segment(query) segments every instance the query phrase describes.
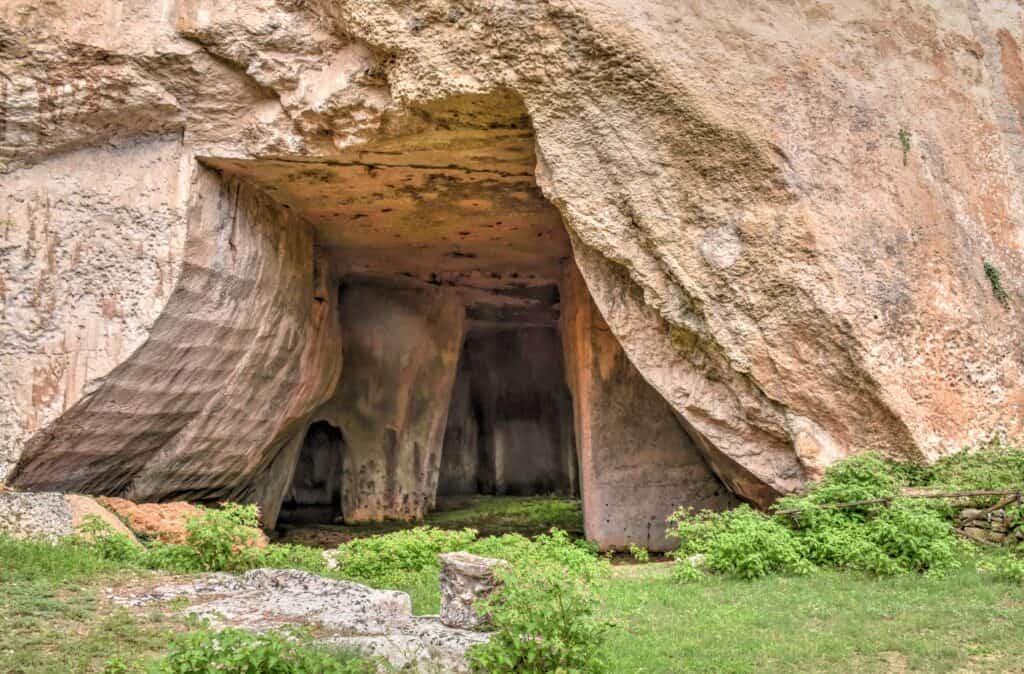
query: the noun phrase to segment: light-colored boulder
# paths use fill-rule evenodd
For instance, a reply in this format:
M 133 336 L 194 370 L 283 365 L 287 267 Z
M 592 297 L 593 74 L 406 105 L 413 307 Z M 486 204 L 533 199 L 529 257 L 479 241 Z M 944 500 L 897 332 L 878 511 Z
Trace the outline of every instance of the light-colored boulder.
M 393 666 L 426 673 L 468 671 L 464 652 L 473 645 L 488 640 L 485 633 L 450 628 L 432 616 L 412 617 L 410 595 L 397 591 L 372 589 L 352 582 L 333 580 L 300 571 L 257 569 L 240 576 L 221 573 L 202 575 L 188 582 L 165 585 L 139 592 L 114 595 L 111 600 L 122 606 L 140 607 L 184 597 L 190 602 L 183 612 L 208 619 L 216 626 L 229 626 L 256 631 L 299 625 L 311 628 L 320 642 L 353 648 L 370 655 L 386 658 Z
M 24 492 L 0 489 L 0 534 L 22 539 L 38 539 L 55 542 L 61 538 L 77 533 L 90 517 L 97 517 L 115 533 L 122 534 L 137 542 L 133 532 L 123 524 L 114 513 L 105 508 L 92 497 L 73 494 L 64 494 L 53 492 Z

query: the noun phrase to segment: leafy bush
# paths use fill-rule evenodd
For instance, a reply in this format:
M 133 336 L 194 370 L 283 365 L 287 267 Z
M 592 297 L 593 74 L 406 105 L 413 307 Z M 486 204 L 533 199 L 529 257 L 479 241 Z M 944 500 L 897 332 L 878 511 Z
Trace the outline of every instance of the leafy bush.
M 222 674 L 362 674 L 374 672 L 373 663 L 348 654 L 332 653 L 315 647 L 307 634 L 299 632 L 282 634 L 274 632 L 255 634 L 231 627 L 217 632 L 205 627 L 188 633 L 176 639 L 169 654 L 151 670 L 152 674 L 208 674 L 215 672 Z
M 77 531 L 81 541 L 89 545 L 104 559 L 116 562 L 129 563 L 139 562 L 145 555 L 145 548 L 122 533 L 115 532 L 110 525 L 97 516 L 88 514 Z
M 323 552 L 319 549 L 303 545 L 289 544 L 271 544 L 261 551 L 257 558 L 258 566 L 277 569 L 299 569 L 321 574 L 327 571 L 327 566 Z
M 437 554 L 465 549 L 476 537 L 476 532 L 470 529 L 459 531 L 448 531 L 427 527 L 417 528 L 351 541 L 340 546 L 335 555 L 340 575 L 348 579 L 377 587 L 399 587 L 409 576 L 427 569 L 439 569 Z
M 641 563 L 647 563 L 649 560 L 649 552 L 647 549 L 635 544 L 630 544 L 629 551 L 632 557 L 637 561 Z
M 201 569 L 207 571 L 238 571 L 253 568 L 258 565 L 258 558 L 250 551 L 262 535 L 259 529 L 259 511 L 255 504 L 244 505 L 233 503 L 224 503 L 220 509 L 201 508 L 201 514 L 188 520 L 186 524 L 186 545 L 196 551 Z
M 810 503 L 819 504 L 848 502 L 891 497 L 898 494 L 901 484 L 890 463 L 874 452 L 867 452 L 849 458 L 833 465 L 827 469 L 821 481 L 815 485 L 806 497 Z M 876 508 L 868 506 L 859 512 L 872 512 Z M 787 507 L 780 502 L 779 508 Z
M 1024 448 L 1010 444 L 1003 437 L 997 436 L 972 450 L 968 450 L 945 457 L 932 466 L 929 486 L 955 491 L 978 490 L 1002 490 L 1024 487 Z
M 477 604 L 476 608 L 491 615 L 495 632 L 488 642 L 473 647 L 468 655 L 473 671 L 500 674 L 527 674 L 553 672 L 603 672 L 607 668 L 601 649 L 607 628 L 597 617 L 598 604 L 592 587 L 582 577 L 566 573 L 564 566 L 549 557 L 540 556 L 532 559 L 529 569 L 511 567 L 497 572 L 505 584 L 498 592 Z
M 962 546 L 955 535 L 952 525 L 942 516 L 941 511 L 925 501 L 898 499 L 892 505 L 870 521 L 867 532 L 868 538 L 874 544 L 903 571 L 918 572 L 930 571 L 934 573 L 959 566 L 957 552 Z
M 991 574 L 999 580 L 1020 584 L 1024 584 L 1024 549 L 1017 553 L 1005 552 L 983 560 L 977 564 L 977 572 Z
M 908 478 L 925 481 L 927 470 L 915 467 L 899 471 L 875 453 L 865 453 L 840 462 L 829 468 L 820 483 L 813 485 L 805 495 L 792 495 L 779 500 L 775 507 L 794 514 L 770 517 L 743 506 L 727 513 L 702 513 L 695 516 L 684 510 L 670 518 L 677 526 L 671 533 L 683 542 L 676 556 L 686 556 L 698 553 L 704 556 L 702 567 L 713 572 L 751 578 L 774 573 L 804 573 L 816 566 L 854 569 L 880 575 L 914 572 L 941 573 L 958 565 L 962 546 L 950 521 L 954 511 L 949 504 L 939 501 L 900 499 L 897 494 Z M 701 570 L 689 564 L 677 568 L 677 577 L 690 581 L 699 577 Z M 838 508 L 826 506 L 885 498 L 891 501 Z M 993 463 L 1005 467 L 1005 459 Z
M 142 565 L 149 569 L 170 571 L 176 573 L 193 573 L 203 570 L 203 566 L 196 550 L 186 545 L 165 543 L 156 541 L 151 544 L 142 560 Z
M 588 583 L 604 580 L 608 574 L 608 564 L 597 557 L 596 550 L 593 545 L 585 541 L 574 540 L 564 531 L 554 528 L 547 534 L 543 534 L 532 540 L 517 534 L 509 534 L 477 540 L 465 548 L 473 554 L 507 560 L 513 568 L 528 571 L 538 564 L 550 564 L 558 566 L 563 572 L 579 578 Z
M 669 521 L 676 525 L 668 534 L 680 540 L 680 548 L 674 553 L 678 558 L 697 554 L 704 556 L 703 564 L 708 570 L 749 579 L 777 573 L 792 574 L 804 574 L 813 570 L 813 565 L 807 560 L 803 544 L 794 532 L 781 523 L 758 512 L 744 504 L 734 509 L 723 512 L 702 511 L 695 514 L 689 509 L 682 509 L 671 516 Z

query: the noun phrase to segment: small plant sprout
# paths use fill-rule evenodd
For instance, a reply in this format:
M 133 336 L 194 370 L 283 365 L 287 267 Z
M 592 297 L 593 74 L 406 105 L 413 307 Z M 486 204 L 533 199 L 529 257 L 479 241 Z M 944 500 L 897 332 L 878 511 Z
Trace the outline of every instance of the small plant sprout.
M 905 167 L 908 163 L 908 158 L 911 147 L 911 133 L 905 129 L 900 128 L 898 134 L 899 139 L 903 154 L 903 164 Z
M 993 293 L 997 300 L 1002 304 L 1004 308 L 1009 308 L 1009 296 L 1002 285 L 1000 271 L 991 263 L 986 261 L 984 264 L 984 272 L 991 285 Z
M 649 560 L 649 551 L 645 548 L 634 544 L 630 544 L 629 551 L 632 557 L 637 561 L 641 563 L 647 563 Z

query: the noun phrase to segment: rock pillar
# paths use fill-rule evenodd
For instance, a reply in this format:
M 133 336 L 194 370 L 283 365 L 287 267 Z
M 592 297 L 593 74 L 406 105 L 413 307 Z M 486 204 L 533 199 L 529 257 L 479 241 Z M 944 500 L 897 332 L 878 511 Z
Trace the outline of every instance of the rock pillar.
M 586 538 L 599 544 L 602 550 L 623 549 L 633 542 L 656 552 L 671 549 L 675 543 L 666 537 L 666 518 L 680 506 L 721 509 L 734 504 L 734 497 L 713 474 L 668 405 L 631 364 L 595 306 L 575 265 L 568 265 L 562 286 L 562 330 L 567 376 L 573 398 Z
M 394 285 L 381 282 L 362 281 L 347 284 L 340 295 L 340 313 L 344 342 L 344 370 L 334 396 L 315 417 L 325 419 L 341 430 L 345 444 L 344 473 L 342 481 L 342 509 L 345 522 L 378 521 L 388 518 L 415 519 L 423 516 L 434 506 L 446 420 L 464 331 L 464 307 L 451 288 Z

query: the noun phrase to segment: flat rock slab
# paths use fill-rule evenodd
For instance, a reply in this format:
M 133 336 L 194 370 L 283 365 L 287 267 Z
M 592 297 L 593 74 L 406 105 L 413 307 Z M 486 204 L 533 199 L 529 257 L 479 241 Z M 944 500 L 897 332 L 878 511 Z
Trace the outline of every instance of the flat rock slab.
M 356 583 L 325 578 L 304 571 L 257 569 L 238 576 L 222 573 L 204 574 L 190 580 L 116 595 L 111 600 L 118 605 L 137 607 L 184 597 L 191 601 L 183 612 L 208 619 L 216 626 L 231 626 L 258 632 L 290 626 L 307 626 L 313 628 L 322 642 L 354 648 L 368 655 L 386 658 L 395 667 L 410 667 L 420 671 L 458 672 L 467 670 L 465 652 L 470 646 L 487 640 L 488 634 L 446 627 L 437 617 L 413 617 L 409 595 L 403 592 L 373 589 Z

